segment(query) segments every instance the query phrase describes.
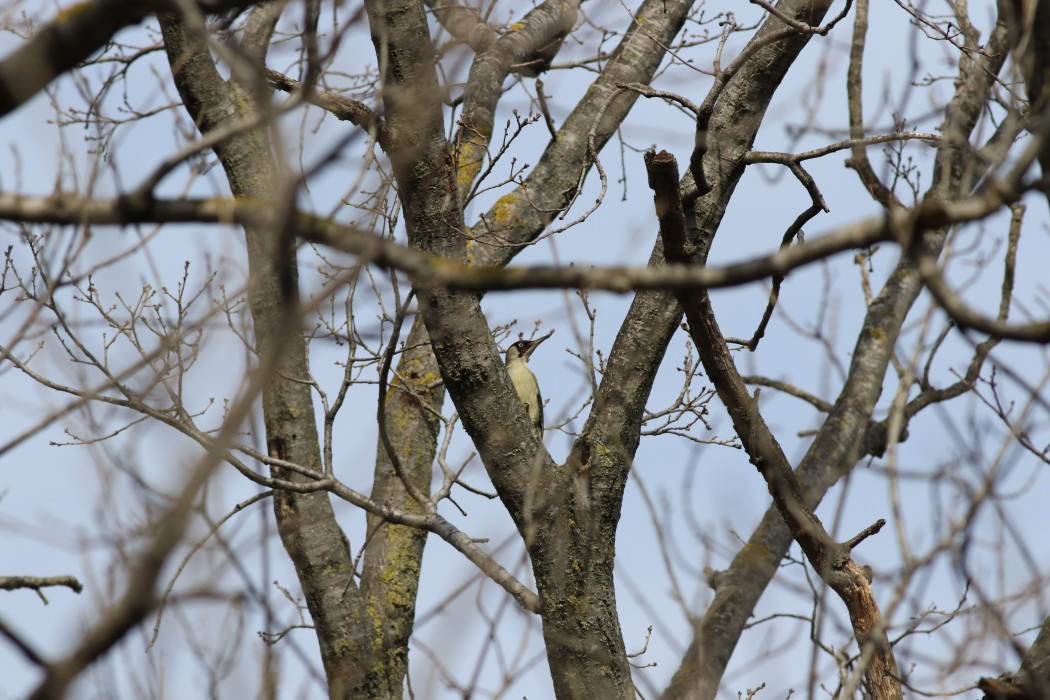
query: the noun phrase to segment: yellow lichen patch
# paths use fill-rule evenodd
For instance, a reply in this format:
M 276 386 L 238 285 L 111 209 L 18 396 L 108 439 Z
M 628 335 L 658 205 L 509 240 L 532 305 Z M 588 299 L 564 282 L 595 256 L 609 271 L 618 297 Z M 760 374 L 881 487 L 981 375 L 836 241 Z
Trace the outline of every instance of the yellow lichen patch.
M 613 452 L 602 442 L 595 441 L 590 444 L 591 450 L 591 454 L 588 463 L 588 469 L 592 472 L 608 468 L 613 462 Z
M 738 555 L 746 566 L 762 566 L 767 565 L 771 558 L 769 550 L 765 547 L 748 541 Z
M 336 657 L 343 658 L 350 656 L 356 652 L 355 645 L 350 639 L 340 638 L 335 643 L 331 649 Z
M 887 337 L 885 333 L 881 328 L 876 327 L 871 329 L 871 334 L 873 339 L 880 343 L 886 343 Z
M 322 567 L 322 574 L 327 577 L 330 577 L 340 572 L 342 567 L 340 565 L 338 561 L 328 560 Z
M 522 22 L 517 22 L 508 26 L 507 29 L 509 31 L 518 31 L 524 29 L 526 25 Z
M 465 196 L 482 167 L 485 153 L 483 144 L 470 140 L 465 140 L 459 145 L 456 180 L 461 196 Z
M 380 648 L 383 637 L 383 629 L 385 616 L 383 611 L 381 602 L 374 597 L 371 597 L 366 608 L 366 614 L 371 624 L 373 633 L 372 640 L 373 648 Z
M 252 115 L 254 112 L 254 106 L 249 97 L 243 92 L 235 87 L 230 93 L 233 98 L 235 105 L 240 116 L 245 117 Z
M 472 236 L 472 231 L 470 226 L 465 226 L 465 233 L 466 263 L 470 265 L 475 264 L 474 249 L 476 248 L 476 244 Z
M 493 215 L 491 220 L 498 224 L 505 224 L 510 222 L 514 215 L 520 200 L 520 196 L 515 192 L 511 192 L 498 200 L 493 207 Z
M 387 604 L 407 609 L 414 607 L 419 570 L 419 561 L 416 555 L 416 547 L 414 541 L 417 537 L 416 531 L 405 528 L 397 536 L 388 538 L 389 549 L 387 553 L 390 559 L 389 565 L 385 567 L 380 575 L 380 581 L 385 591 Z

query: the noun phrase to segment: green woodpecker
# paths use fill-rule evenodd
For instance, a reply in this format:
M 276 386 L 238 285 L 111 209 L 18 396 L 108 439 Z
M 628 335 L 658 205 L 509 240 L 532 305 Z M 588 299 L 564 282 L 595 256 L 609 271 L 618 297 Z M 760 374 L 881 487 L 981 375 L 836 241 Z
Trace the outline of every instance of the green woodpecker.
M 528 414 L 536 429 L 539 437 L 542 442 L 544 424 L 543 417 L 543 403 L 536 377 L 529 368 L 527 363 L 532 354 L 539 345 L 553 334 L 553 330 L 546 335 L 533 340 L 527 340 L 521 339 L 509 346 L 506 352 L 506 367 L 521 402 L 526 406 Z

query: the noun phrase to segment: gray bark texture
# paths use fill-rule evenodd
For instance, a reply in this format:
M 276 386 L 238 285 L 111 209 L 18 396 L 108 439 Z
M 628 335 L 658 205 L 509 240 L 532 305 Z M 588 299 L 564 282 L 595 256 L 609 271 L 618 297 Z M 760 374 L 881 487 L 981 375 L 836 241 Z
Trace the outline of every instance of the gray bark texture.
M 274 495 L 274 512 L 282 542 L 297 571 L 317 635 L 331 698 L 381 697 L 388 686 L 380 659 L 386 655 L 385 638 L 375 639 L 365 632 L 370 608 L 352 577 L 352 558 L 325 491 L 301 493 L 281 489 Z M 280 354 L 273 361 L 276 370 L 263 390 L 263 415 L 269 456 L 322 471 L 317 424 L 309 385 L 304 382 L 309 370 L 305 342 L 274 343 L 276 339 L 297 331 L 299 320 L 294 314 L 299 298 L 294 236 L 275 222 L 269 226 L 245 226 L 245 234 L 252 282 L 249 297 L 258 354 L 264 358 L 276 344 Z M 224 81 L 209 54 L 178 15 L 159 15 L 166 48 L 176 84 L 188 112 L 204 135 L 260 110 L 268 97 L 261 84 L 246 85 L 235 77 Z M 234 195 L 267 202 L 278 200 L 284 189 L 266 129 L 256 129 L 228 138 L 214 148 Z M 297 483 L 311 480 L 296 472 L 274 466 L 273 477 Z M 393 655 L 403 657 L 403 648 L 397 647 Z M 254 11 L 264 12 L 265 3 Z M 395 686 L 400 693 L 400 677 Z M 268 35 L 261 46 L 268 46 Z

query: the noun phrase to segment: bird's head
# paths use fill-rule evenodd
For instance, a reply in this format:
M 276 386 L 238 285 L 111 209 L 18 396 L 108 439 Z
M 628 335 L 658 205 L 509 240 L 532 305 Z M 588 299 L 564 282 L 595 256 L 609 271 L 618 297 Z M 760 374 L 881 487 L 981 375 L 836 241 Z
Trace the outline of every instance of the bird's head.
M 509 363 L 517 358 L 527 362 L 531 355 L 540 344 L 552 335 L 555 331 L 551 330 L 548 334 L 532 340 L 520 339 L 509 346 L 506 351 L 506 362 Z

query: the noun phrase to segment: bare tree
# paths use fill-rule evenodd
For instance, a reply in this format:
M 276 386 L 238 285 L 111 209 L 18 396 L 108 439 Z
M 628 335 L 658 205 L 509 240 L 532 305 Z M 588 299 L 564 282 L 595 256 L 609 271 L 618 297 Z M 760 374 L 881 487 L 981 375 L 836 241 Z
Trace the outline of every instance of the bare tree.
M 331 698 L 433 696 L 442 684 L 463 696 L 552 692 L 559 698 L 699 698 L 772 692 L 896 698 L 907 692 L 1050 698 L 1045 521 L 1027 511 L 1047 497 L 1047 346 L 1050 336 L 1045 268 L 1050 129 L 1050 2 L 999 2 L 998 7 L 896 3 L 888 18 L 866 1 L 752 0 L 749 6 L 644 0 L 636 7 L 554 0 L 533 3 L 373 0 L 358 3 L 89 0 L 64 8 L 3 9 L 14 46 L 0 64 L 0 108 L 11 124 L 31 110 L 49 110 L 62 147 L 50 171 L 15 133 L 0 200 L 8 238 L 0 290 L 4 392 L 24 404 L 0 445 L 7 464 L 63 427 L 62 447 L 88 449 L 98 465 L 97 522 L 76 543 L 105 574 L 32 576 L 24 559 L 0 589 L 88 588 L 93 612 L 61 650 L 0 617 L 0 636 L 37 678 L 33 698 L 55 698 L 93 682 L 142 696 L 171 694 L 165 663 L 127 640 L 173 645 L 205 671 L 192 692 L 223 696 L 230 679 L 257 663 L 250 692 L 267 697 L 327 692 Z M 563 325 L 577 395 L 547 409 L 547 439 L 537 435 L 505 369 L 499 347 L 544 325 Z M 716 461 L 734 482 L 763 485 L 748 535 L 694 512 L 688 496 Z M 617 540 L 649 527 L 664 570 L 636 575 Z M 681 511 L 671 516 L 666 475 L 647 470 L 653 458 L 688 460 Z M 686 635 L 661 654 L 623 625 L 625 608 L 640 608 L 657 636 Z M 448 611 L 459 619 L 438 645 L 417 627 Z M 791 672 L 761 643 L 741 644 L 761 631 L 783 640 Z M 536 305 L 529 289 L 559 290 L 567 312 Z M 467 515 L 466 501 L 514 526 L 503 546 L 500 525 Z M 440 571 L 467 562 L 478 580 L 458 587 Z M 847 498 L 874 503 L 883 513 L 868 520 Z M 90 676 L 120 655 L 119 679 Z M 237 627 L 199 619 L 217 606 Z M 552 263 L 507 266 L 522 251 Z M 476 659 L 451 648 L 480 638 Z M 241 533 L 261 501 L 274 508 Z M 3 526 L 25 537 L 29 525 L 11 518 Z M 49 171 L 51 192 L 32 185 Z M 624 504 L 631 484 L 642 505 Z M 476 587 L 476 608 L 460 602 Z

